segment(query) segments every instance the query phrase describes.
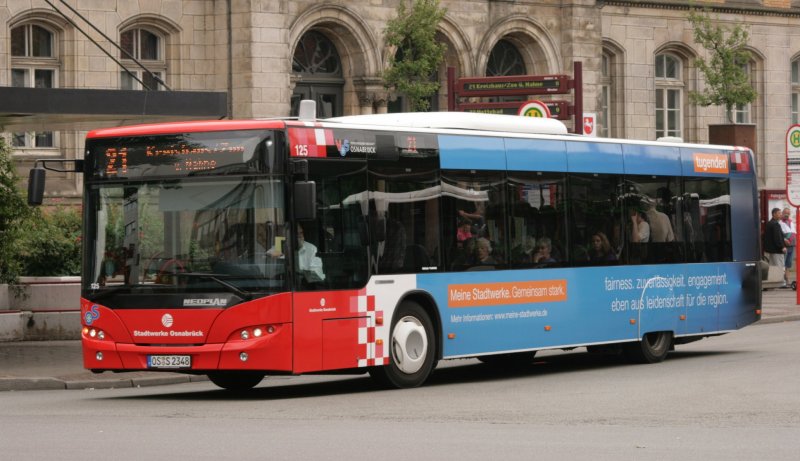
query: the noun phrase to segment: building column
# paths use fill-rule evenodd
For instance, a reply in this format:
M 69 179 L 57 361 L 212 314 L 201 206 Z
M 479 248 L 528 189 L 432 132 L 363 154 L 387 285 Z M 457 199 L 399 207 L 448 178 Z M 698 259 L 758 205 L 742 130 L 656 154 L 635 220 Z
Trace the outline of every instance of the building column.
M 359 102 L 360 110 L 361 114 L 386 113 L 386 109 L 388 97 L 387 91 L 381 78 L 365 78 L 355 79 L 353 82 Z

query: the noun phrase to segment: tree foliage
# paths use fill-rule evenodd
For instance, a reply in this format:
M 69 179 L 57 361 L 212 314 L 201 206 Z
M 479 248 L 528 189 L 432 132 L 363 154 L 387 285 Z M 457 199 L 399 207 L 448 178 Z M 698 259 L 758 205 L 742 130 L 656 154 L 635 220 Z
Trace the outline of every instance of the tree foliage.
M 22 223 L 23 234 L 18 254 L 18 259 L 21 266 L 22 274 L 28 276 L 69 276 L 80 275 L 81 261 L 82 220 L 80 211 L 73 207 L 59 207 L 47 210 L 41 209 L 34 209 L 30 217 Z
M 728 118 L 732 121 L 732 109 L 736 106 L 749 104 L 755 100 L 757 96 L 745 69 L 751 58 L 751 54 L 746 48 L 750 33 L 741 23 L 729 28 L 713 23 L 707 9 L 701 12 L 691 9 L 688 18 L 693 28 L 694 40 L 709 52 L 708 60 L 699 58 L 694 62 L 705 77 L 706 87 L 703 92 L 690 91 L 689 96 L 692 103 L 703 106 L 717 105 L 725 107 Z
M 0 136 L 0 283 L 12 284 L 17 281 L 21 271 L 21 264 L 17 256 L 20 250 L 22 233 L 21 225 L 29 215 L 29 209 L 24 196 L 18 188 L 18 178 L 9 147 L 2 136 Z
M 401 0 L 397 10 L 397 16 L 388 22 L 385 32 L 386 44 L 396 48 L 396 53 L 389 57 L 389 67 L 384 75 L 385 86 L 407 97 L 411 111 L 426 111 L 429 107 L 429 99 L 439 88 L 439 81 L 431 81 L 443 59 L 446 46 L 442 43 L 438 43 L 435 38 L 437 27 L 447 11 L 440 6 L 439 0 L 409 0 L 410 7 L 405 0 Z

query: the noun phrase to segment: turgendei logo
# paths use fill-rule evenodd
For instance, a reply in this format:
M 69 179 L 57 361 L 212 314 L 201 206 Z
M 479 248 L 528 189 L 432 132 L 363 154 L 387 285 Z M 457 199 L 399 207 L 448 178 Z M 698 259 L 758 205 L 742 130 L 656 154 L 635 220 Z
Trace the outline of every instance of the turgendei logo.
M 224 298 L 192 298 L 188 299 L 184 299 L 183 304 L 184 307 L 224 307 L 228 304 L 228 300 Z
M 694 171 L 704 173 L 717 173 L 726 174 L 729 172 L 728 155 L 724 154 L 717 154 L 695 153 L 693 154 L 694 166 Z

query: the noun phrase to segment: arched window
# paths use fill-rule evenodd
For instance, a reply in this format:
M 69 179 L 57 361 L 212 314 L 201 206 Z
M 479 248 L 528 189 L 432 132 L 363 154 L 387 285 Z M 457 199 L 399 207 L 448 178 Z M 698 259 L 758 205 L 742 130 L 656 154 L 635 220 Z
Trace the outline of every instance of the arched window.
M 504 39 L 500 39 L 495 45 L 490 53 L 486 66 L 486 77 L 517 75 L 526 75 L 527 72 L 524 59 L 518 48 L 511 41 Z M 488 102 L 502 102 L 521 101 L 527 99 L 523 96 L 498 96 L 484 99 Z
M 732 108 L 732 118 L 736 124 L 745 124 L 752 123 L 753 118 L 752 109 L 752 103 L 742 105 L 738 104 Z M 748 80 L 752 83 L 754 81 L 753 74 L 755 67 L 754 63 L 748 62 L 741 66 L 744 72 L 748 76 Z
M 55 32 L 39 24 L 31 23 L 18 26 L 11 29 L 11 83 L 12 87 L 54 88 L 58 86 L 58 72 L 60 64 L 56 51 L 56 36 Z M 16 148 L 51 148 L 56 146 L 54 132 L 47 132 L 18 132 L 12 134 L 12 146 Z
M 800 57 L 791 62 L 791 123 L 794 124 L 800 123 Z
M 299 109 L 299 104 L 302 99 L 311 99 L 317 102 L 318 116 L 322 118 L 342 115 L 342 102 L 344 81 L 340 56 L 333 42 L 320 32 L 312 30 L 302 35 L 295 48 L 292 61 L 292 73 L 299 75 L 291 100 L 291 116 L 297 116 Z
M 683 109 L 683 94 L 685 86 L 683 75 L 683 68 L 682 61 L 675 55 L 665 53 L 656 55 L 655 62 L 656 106 L 656 138 L 665 137 L 683 137 L 682 119 Z
M 623 119 L 624 101 L 623 54 L 622 49 L 613 43 L 604 43 L 601 62 L 599 83 L 600 87 L 598 106 L 598 135 L 604 137 L 624 137 L 625 132 Z
M 611 116 L 612 85 L 611 70 L 611 56 L 604 52 L 601 59 L 600 86 L 600 99 L 598 109 L 598 134 L 602 137 L 610 137 L 612 123 Z
M 164 55 L 164 36 L 152 30 L 143 28 L 132 28 L 124 31 L 120 34 L 121 62 L 131 73 L 121 70 L 120 75 L 120 88 L 126 90 L 141 90 L 145 89 L 160 90 L 164 88 L 161 82 L 166 82 L 167 67 Z M 151 72 L 145 72 L 133 59 L 138 60 Z M 141 82 L 144 82 L 144 87 Z
M 486 69 L 486 76 L 526 75 L 526 69 L 523 57 L 515 45 L 504 39 L 500 39 L 493 48 L 488 58 Z

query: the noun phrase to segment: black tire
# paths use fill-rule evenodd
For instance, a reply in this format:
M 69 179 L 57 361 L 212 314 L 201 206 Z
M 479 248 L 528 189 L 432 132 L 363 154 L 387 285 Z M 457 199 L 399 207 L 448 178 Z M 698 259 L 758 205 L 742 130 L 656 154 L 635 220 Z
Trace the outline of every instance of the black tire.
M 210 381 L 221 388 L 232 391 L 245 391 L 251 389 L 261 382 L 265 375 L 264 373 L 248 371 L 227 371 L 223 372 L 217 372 L 207 373 Z
M 512 353 L 481 356 L 477 357 L 478 360 L 488 365 L 499 368 L 508 369 L 520 368 L 531 365 L 536 354 L 536 351 L 529 351 L 525 352 Z
M 403 388 L 410 388 L 417 387 L 425 382 L 435 367 L 437 361 L 436 354 L 436 335 L 434 331 L 433 324 L 427 312 L 417 303 L 410 301 L 403 301 L 394 316 L 390 335 L 389 346 L 390 356 L 388 365 L 373 368 L 369 371 L 372 378 L 385 387 Z
M 630 343 L 625 343 L 623 347 L 623 351 L 626 357 L 631 361 L 635 363 L 657 363 L 664 360 L 672 346 L 672 332 L 654 332 L 645 334 L 641 341 Z

